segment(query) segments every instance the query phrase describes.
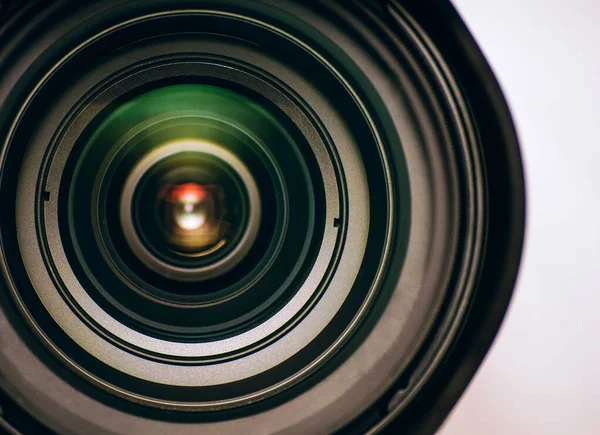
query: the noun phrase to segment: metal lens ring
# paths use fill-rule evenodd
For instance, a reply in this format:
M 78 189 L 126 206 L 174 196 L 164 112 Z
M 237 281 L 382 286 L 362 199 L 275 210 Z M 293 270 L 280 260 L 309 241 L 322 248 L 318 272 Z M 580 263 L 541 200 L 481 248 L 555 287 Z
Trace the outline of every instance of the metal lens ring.
M 121 221 L 128 244 L 141 261 L 151 268 L 160 271 L 164 271 L 172 278 L 184 280 L 201 280 L 220 274 L 234 267 L 248 252 L 257 235 L 260 225 L 260 211 L 261 207 L 258 187 L 251 173 L 241 160 L 233 154 L 222 147 L 206 142 L 190 139 L 163 145 L 147 154 L 133 169 L 126 181 L 120 203 L 120 213 Z M 131 209 L 135 190 L 139 182 L 146 172 L 159 162 L 169 157 L 181 153 L 198 153 L 215 157 L 230 166 L 242 180 L 249 199 L 250 218 L 240 242 L 228 256 L 206 267 L 196 269 L 176 267 L 166 263 L 157 258 L 145 247 L 137 233 L 134 223 L 133 214 Z

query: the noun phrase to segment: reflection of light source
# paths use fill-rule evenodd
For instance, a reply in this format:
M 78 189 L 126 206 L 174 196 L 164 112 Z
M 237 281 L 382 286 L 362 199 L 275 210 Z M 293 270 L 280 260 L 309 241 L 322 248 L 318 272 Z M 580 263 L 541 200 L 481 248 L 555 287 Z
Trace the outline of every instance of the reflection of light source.
M 120 203 L 120 216 L 123 233 L 129 246 L 144 265 L 169 278 L 190 281 L 202 281 L 219 275 L 232 268 L 245 258 L 257 237 L 261 220 L 261 201 L 258 187 L 250 171 L 239 158 L 220 145 L 194 139 L 180 139 L 154 148 L 137 163 L 126 180 Z M 202 261 L 190 260 L 201 257 Z
M 223 202 L 223 192 L 220 186 L 206 186 L 191 182 L 178 185 L 169 185 L 164 188 L 160 196 L 165 202 L 165 227 L 167 236 L 171 243 L 195 251 L 208 249 L 219 243 L 222 238 L 222 222 L 224 211 L 222 206 Z
M 171 201 L 174 205 L 172 210 L 176 222 L 179 227 L 185 230 L 195 230 L 202 226 L 207 221 L 205 211 L 207 194 L 204 188 L 194 183 L 187 183 L 174 188 L 171 193 Z
M 195 210 L 194 211 L 195 206 L 191 204 L 185 204 L 184 209 L 185 213 L 181 214 L 178 213 L 175 218 L 177 223 L 182 229 L 187 230 L 193 230 L 197 229 L 205 223 L 206 219 L 204 214 Z

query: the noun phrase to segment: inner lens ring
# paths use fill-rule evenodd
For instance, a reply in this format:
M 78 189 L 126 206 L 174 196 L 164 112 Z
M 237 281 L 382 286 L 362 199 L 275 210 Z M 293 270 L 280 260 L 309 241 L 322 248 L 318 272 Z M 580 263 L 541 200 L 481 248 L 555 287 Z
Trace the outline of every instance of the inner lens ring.
M 260 226 L 261 201 L 258 187 L 250 171 L 240 159 L 232 153 L 217 145 L 204 141 L 192 139 L 185 139 L 166 144 L 150 152 L 136 165 L 125 182 L 120 203 L 120 217 L 126 239 L 130 247 L 142 262 L 148 267 L 159 273 L 166 273 L 172 278 L 188 281 L 199 281 L 217 276 L 235 267 L 244 257 L 248 252 L 257 236 Z M 145 173 L 157 163 L 169 157 L 186 152 L 202 153 L 218 158 L 227 164 L 237 173 L 244 184 L 249 200 L 249 219 L 243 235 L 236 247 L 225 257 L 211 264 L 202 267 L 192 268 L 179 267 L 168 263 L 158 258 L 149 251 L 138 236 L 131 209 L 135 190 Z
M 151 83 L 155 76 L 167 76 L 175 71 L 193 76 L 218 77 L 226 71 L 227 80 L 235 84 L 240 80 L 250 89 L 257 88 L 270 95 L 280 109 L 304 130 L 309 132 L 309 142 L 316 156 L 325 188 L 326 200 L 325 218 L 328 223 L 315 263 L 305 282 L 285 307 L 263 323 L 241 334 L 214 342 L 172 342 L 142 334 L 111 317 L 94 301 L 80 283 L 67 263 L 57 263 L 64 284 L 60 284 L 68 295 L 68 299 L 76 302 L 77 308 L 92 319 L 95 326 L 136 346 L 140 349 L 175 358 L 196 359 L 214 358 L 230 352 L 236 352 L 272 335 L 284 327 L 289 327 L 290 317 L 297 315 L 305 316 L 306 304 L 311 305 L 316 303 L 315 299 L 332 280 L 331 270 L 339 262 L 344 263 L 343 259 L 337 258 L 339 248 L 337 239 L 339 231 L 349 231 L 348 224 L 354 221 L 354 234 L 364 234 L 363 227 L 369 222 L 359 222 L 359 217 L 355 220 L 346 215 L 348 208 L 356 209 L 363 202 L 361 190 L 365 187 L 360 177 L 355 177 L 347 187 L 352 195 L 347 195 L 356 206 L 342 207 L 339 197 L 339 182 L 328 149 L 330 143 L 311 130 L 315 128 L 311 120 L 285 97 L 275 85 L 266 86 L 260 77 L 241 69 L 239 65 L 235 69 L 215 64 L 205 64 L 196 59 L 176 65 L 159 60 L 157 64 L 153 64 L 117 82 L 108 82 L 105 86 L 118 94 L 122 88 L 142 86 Z M 50 201 L 44 205 L 41 211 L 49 240 L 48 260 L 65 257 L 64 247 L 54 236 L 60 234 L 50 229 L 58 226 L 59 214 L 56 201 Z M 44 178 L 45 188 L 54 193 L 60 190 L 60 173 L 66 164 L 68 154 L 57 152 L 50 168 L 51 172 Z M 118 96 L 109 91 L 102 93 L 93 99 L 93 111 L 85 116 L 91 117 L 96 116 Z M 358 249 L 350 249 L 344 255 L 354 258 L 355 266 L 346 265 L 347 273 L 341 280 L 349 282 L 358 268 L 361 254 L 361 241 L 357 239 L 353 243 Z M 348 148 L 340 158 L 344 165 L 359 167 L 358 157 Z M 85 123 L 78 122 L 70 125 L 63 137 L 78 137 Z M 42 290 L 47 286 L 41 285 L 43 299 L 50 298 L 58 302 L 54 294 Z M 335 228 L 333 224 L 335 218 L 341 218 L 341 226 Z M 69 331 L 78 335 L 84 332 L 80 329 Z M 90 342 L 93 336 L 87 336 L 82 342 Z M 301 317 L 295 318 L 294 323 L 301 321 Z M 351 138 L 343 138 L 341 145 Z M 154 75 L 146 74 L 149 68 Z M 325 303 L 322 297 L 319 303 Z
M 144 122 L 124 135 L 117 147 L 122 149 L 126 142 L 131 142 L 129 151 L 122 152 L 117 150 L 114 155 L 107 156 L 93 187 L 91 204 L 93 217 L 92 230 L 96 236 L 102 259 L 110 270 L 129 288 L 144 298 L 157 299 L 163 304 L 175 307 L 186 306 L 207 306 L 217 304 L 247 290 L 268 273 L 285 244 L 285 238 L 290 217 L 288 211 L 289 196 L 288 189 L 289 184 L 264 143 L 241 126 L 227 121 L 224 125 L 218 124 L 219 130 L 232 127 L 235 139 L 248 148 L 239 156 L 251 170 L 259 187 L 263 209 L 261 213 L 261 227 L 269 223 L 273 225 L 275 239 L 271 239 L 259 252 L 265 252 L 263 267 L 256 266 L 248 275 L 232 293 L 230 287 L 204 296 L 197 294 L 192 298 L 174 300 L 172 288 L 162 288 L 151 281 L 144 280 L 133 273 L 127 273 L 130 269 L 113 242 L 114 238 L 125 242 L 119 218 L 119 200 L 126 177 L 132 169 L 127 163 L 124 177 L 119 177 L 114 195 L 110 195 L 111 184 L 101 181 L 107 178 L 114 181 L 116 168 L 120 165 L 119 161 L 128 161 L 131 150 L 139 147 L 142 140 L 138 136 L 150 136 L 166 129 L 180 130 L 197 123 L 198 115 L 187 115 L 162 119 L 154 118 L 148 122 Z M 278 221 L 270 221 L 265 214 L 264 205 L 271 204 L 282 204 L 279 210 L 275 211 Z M 111 303 L 116 304 L 130 316 L 137 316 L 132 310 L 127 310 L 120 301 L 111 300 Z M 116 210 L 109 216 L 99 210 L 107 210 L 113 202 L 110 198 L 116 198 L 114 206 Z M 236 189 L 241 189 L 241 183 L 230 168 L 229 175 L 235 177 Z M 113 231 L 101 223 L 115 220 Z M 117 99 L 123 98 L 119 93 L 112 96 Z M 213 117 L 208 119 L 212 123 L 218 120 Z M 248 159 L 252 160 L 253 165 L 249 165 Z M 261 236 L 260 229 L 256 244 Z M 141 154 L 133 163 L 142 158 Z M 104 297 L 112 297 L 105 292 Z M 227 82 L 222 86 L 229 87 Z M 241 235 L 236 235 L 238 240 Z

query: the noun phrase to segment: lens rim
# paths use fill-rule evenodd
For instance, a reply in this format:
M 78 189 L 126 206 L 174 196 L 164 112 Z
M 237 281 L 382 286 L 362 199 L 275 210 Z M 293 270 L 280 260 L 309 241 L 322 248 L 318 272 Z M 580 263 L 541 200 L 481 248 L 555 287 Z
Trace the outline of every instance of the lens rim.
M 178 139 L 173 142 L 165 144 L 151 151 L 137 163 L 126 180 L 120 202 L 120 214 L 121 222 L 127 242 L 139 259 L 152 269 L 161 273 L 166 273 L 171 278 L 187 281 L 200 281 L 218 276 L 232 269 L 246 256 L 257 237 L 260 226 L 260 219 L 261 201 L 258 187 L 251 172 L 241 160 L 231 152 L 216 144 L 196 139 Z M 241 239 L 233 249 L 224 258 L 203 267 L 189 268 L 179 267 L 168 263 L 158 258 L 149 251 L 137 234 L 131 209 L 135 191 L 144 174 L 160 161 L 181 153 L 195 153 L 207 155 L 216 158 L 232 168 L 242 181 L 248 198 L 249 219 Z
M 235 247 L 247 222 L 248 201 L 241 182 L 233 171 L 222 164 L 196 153 L 179 155 L 156 165 L 144 175 L 134 194 L 132 209 L 136 230 L 145 245 L 155 256 L 185 267 L 209 263 L 223 257 L 231 247 Z M 175 212 L 170 206 L 173 194 L 186 185 L 198 187 L 207 191 L 218 207 L 218 199 L 224 199 L 226 191 L 230 207 L 224 216 L 229 230 L 219 234 L 222 238 L 210 247 L 187 247 L 172 238 L 169 234 L 172 227 L 168 226 L 167 211 Z M 148 216 L 155 216 L 152 220 L 145 219 Z M 172 215 L 169 219 L 175 219 Z
M 497 297 L 502 306 L 502 301 L 506 301 L 506 294 L 510 295 L 510 289 L 507 288 L 511 285 L 511 278 L 515 278 L 509 271 L 508 275 L 512 275 L 507 278 L 508 282 L 503 280 L 501 287 L 505 290 L 502 292 L 498 292 L 500 284 L 493 284 L 493 281 L 489 281 L 487 282 L 494 291 L 494 295 L 498 296 Z M 509 225 L 511 231 L 515 230 L 515 232 L 510 234 L 515 237 L 511 237 L 511 241 L 514 242 L 516 239 L 517 245 L 519 245 L 518 241 L 522 239 L 522 233 L 519 233 L 518 228 L 519 230 L 519 223 L 523 223 L 519 219 L 519 209 L 517 205 L 514 209 L 508 203 L 509 207 L 506 209 L 513 211 L 517 209 L 514 216 L 517 220 L 517 224 L 514 227 Z M 334 39 L 336 39 L 331 35 L 334 35 L 341 38 L 339 34 L 335 35 L 335 33 L 340 29 L 333 27 L 329 29 L 322 26 L 323 22 L 319 21 L 319 17 L 313 15 L 307 14 L 302 18 L 310 17 L 315 22 L 320 23 L 319 28 L 322 31 L 327 34 Z M 512 149 L 511 146 L 515 146 L 512 148 L 516 149 L 516 139 L 513 144 L 509 139 L 512 137 L 509 133 L 506 142 L 502 142 L 501 147 L 505 146 L 510 149 Z M 510 176 L 515 178 L 510 179 L 518 183 L 519 179 L 518 175 L 520 174 L 519 170 L 521 165 L 516 164 L 516 172 L 510 172 Z M 493 237 L 499 238 L 497 237 L 503 238 L 503 236 L 508 230 L 503 227 L 501 231 L 492 232 Z M 403 30 L 410 34 L 413 31 L 414 27 L 413 23 L 408 23 L 404 22 L 402 23 L 407 26 Z M 263 414 L 263 417 L 268 418 L 272 419 L 269 421 L 275 422 L 277 417 L 272 413 L 267 414 L 269 415 Z M 515 259 L 513 256 L 513 259 L 502 264 L 506 265 L 510 263 L 507 270 L 515 270 L 510 268 L 510 265 L 515 265 Z M 350 10 L 345 14 L 339 14 L 351 21 L 352 16 L 350 14 Z M 167 426 L 163 424 L 155 424 L 156 430 L 160 430 L 158 428 L 160 425 L 161 430 Z M 299 422 L 297 426 L 292 426 L 296 424 L 297 420 L 293 422 L 288 422 L 292 427 L 299 428 Z M 246 428 L 251 427 L 248 425 L 251 419 L 244 419 L 244 423 L 246 424 Z M 135 420 L 141 425 L 143 425 L 145 420 L 141 419 Z M 294 10 L 291 3 L 286 3 L 286 6 L 292 7 L 291 10 L 298 12 L 295 8 Z M 151 426 L 144 426 L 144 430 L 152 431 Z M 121 421 L 130 418 L 123 415 L 120 415 Z M 515 168 L 514 163 L 514 159 L 510 161 L 511 165 L 512 170 Z M 303 402 L 304 406 L 309 405 L 305 409 L 310 408 L 310 403 Z M 489 121 L 491 119 L 491 124 L 494 124 L 493 116 L 487 120 Z M 300 405 L 299 400 L 294 400 L 295 404 L 299 406 Z M 502 169 L 497 168 L 495 173 L 502 172 Z M 86 401 L 86 406 L 93 406 L 93 405 Z M 323 415 L 324 419 L 320 421 L 324 421 L 329 416 Z M 338 415 L 341 421 L 345 416 Z M 311 426 L 303 426 L 304 429 L 309 428 L 309 431 Z M 501 165 L 503 164 L 496 163 L 497 166 L 502 166 L 503 169 L 505 167 Z M 515 243 L 511 243 L 510 247 L 514 248 Z M 330 389 L 336 385 L 329 384 Z M 298 410 L 304 409 L 301 407 L 299 407 L 294 409 Z M 284 406 L 285 409 L 290 410 L 290 407 Z M 288 411 L 288 415 L 294 415 L 294 412 L 289 413 Z M 382 409 L 386 409 L 387 402 Z M 360 30 L 362 33 L 365 29 L 360 28 Z M 508 219 L 505 223 L 506 224 L 510 222 Z M 518 263 L 518 254 L 517 256 L 516 263 Z M 523 203 L 518 201 L 518 205 Z M 414 386 L 414 385 L 411 380 L 411 385 Z M 227 426 L 231 429 L 233 426 Z M 362 12 L 365 12 L 365 10 L 361 9 Z M 356 26 L 358 30 L 360 26 Z M 517 248 L 517 252 L 521 249 Z M 367 13 L 370 10 L 366 9 Z M 394 398 L 397 397 L 394 393 Z M 437 57 L 436 60 L 440 60 Z M 390 401 L 390 407 L 392 404 Z M 502 235 L 499 236 L 500 232 Z M 513 248 L 513 253 L 515 252 Z M 140 425 L 136 427 L 141 427 Z M 498 230 L 498 227 L 495 228 Z M 298 14 L 295 16 L 299 16 Z M 522 177 L 520 180 L 522 181 Z M 291 426 L 287 426 L 288 428 Z M 483 111 L 486 113 L 488 112 Z M 518 191 L 517 194 L 518 197 Z M 430 66 L 432 65 L 427 65 Z M 510 154 L 513 155 L 515 154 Z M 504 252 L 506 251 L 501 251 Z M 292 402 L 287 402 L 290 403 Z M 151 432 L 146 432 L 149 433 Z

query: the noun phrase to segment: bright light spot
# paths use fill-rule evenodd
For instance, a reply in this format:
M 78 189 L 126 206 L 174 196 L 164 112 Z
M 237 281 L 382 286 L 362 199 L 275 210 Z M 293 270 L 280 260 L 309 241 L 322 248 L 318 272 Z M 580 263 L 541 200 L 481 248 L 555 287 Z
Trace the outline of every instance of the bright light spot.
M 183 229 L 188 230 L 195 230 L 201 227 L 205 223 L 206 219 L 204 214 L 199 213 L 187 213 L 176 217 L 177 224 Z

